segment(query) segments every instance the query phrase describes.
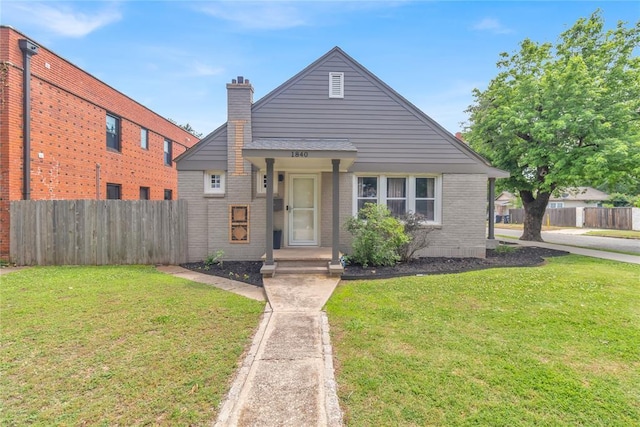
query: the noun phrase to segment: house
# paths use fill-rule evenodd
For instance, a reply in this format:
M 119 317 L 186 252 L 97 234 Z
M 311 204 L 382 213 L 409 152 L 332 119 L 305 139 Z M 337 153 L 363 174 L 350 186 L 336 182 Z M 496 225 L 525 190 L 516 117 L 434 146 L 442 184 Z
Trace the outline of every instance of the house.
M 555 193 L 551 196 L 548 204 L 548 208 L 563 208 L 586 207 L 601 207 L 603 203 L 608 200 L 610 196 L 606 193 L 591 187 L 578 187 L 565 189 L 556 194 Z
M 10 203 L 17 200 L 68 199 L 138 199 L 162 200 L 177 198 L 177 172 L 172 159 L 200 140 L 179 127 L 49 50 L 37 44 L 18 31 L 8 26 L 0 26 L 0 258 L 9 258 Z
M 262 272 L 271 273 L 278 260 L 274 255 L 273 244 L 299 256 L 322 249 L 330 252 L 329 270 L 340 272 L 339 254 L 350 252 L 350 235 L 344 230 L 343 223 L 367 202 L 386 204 L 395 215 L 410 211 L 422 213 L 426 219 L 425 226 L 432 228 L 429 245 L 419 256 L 484 257 L 487 243 L 485 228 L 488 180 L 509 176 L 506 172 L 498 170 L 340 49 L 336 47 L 258 101 L 253 103 L 253 88 L 249 80 L 239 77 L 227 85 L 228 120 L 177 159 L 179 196 L 189 201 L 188 259 L 195 262 L 220 249 L 230 260 L 266 260 Z

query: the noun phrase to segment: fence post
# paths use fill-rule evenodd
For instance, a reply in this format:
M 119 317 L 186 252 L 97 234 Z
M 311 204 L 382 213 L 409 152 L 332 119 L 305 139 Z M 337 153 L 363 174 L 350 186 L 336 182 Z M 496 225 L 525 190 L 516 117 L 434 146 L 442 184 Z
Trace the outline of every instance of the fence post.
M 583 228 L 584 226 L 584 207 L 576 207 L 576 222 L 575 226 L 578 228 Z
M 640 231 L 640 208 L 633 207 L 632 210 L 632 230 L 636 231 Z

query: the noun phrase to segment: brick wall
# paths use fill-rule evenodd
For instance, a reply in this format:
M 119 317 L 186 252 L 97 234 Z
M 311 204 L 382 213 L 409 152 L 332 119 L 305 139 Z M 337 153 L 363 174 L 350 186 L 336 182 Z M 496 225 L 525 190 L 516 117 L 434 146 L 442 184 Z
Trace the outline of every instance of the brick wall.
M 140 187 L 149 187 L 151 200 L 163 200 L 165 189 L 172 190 L 174 200 L 178 197 L 176 165 L 164 166 L 164 138 L 173 141 L 173 158 L 178 157 L 188 147 L 196 143 L 198 139 L 162 117 L 40 45 L 39 53 L 31 57 L 31 199 L 81 199 L 106 198 L 106 183 L 121 184 L 123 199 L 138 199 Z M 8 210 L 10 201 L 22 199 L 23 138 L 22 133 L 22 53 L 18 46 L 18 40 L 27 37 L 8 27 L 0 27 L 0 57 L 7 83 L 3 86 L 0 117 L 0 257 L 7 257 L 9 250 L 8 234 L 9 226 Z M 106 113 L 120 117 L 121 133 L 121 152 L 106 149 Z M 148 150 L 140 146 L 140 127 L 148 129 Z

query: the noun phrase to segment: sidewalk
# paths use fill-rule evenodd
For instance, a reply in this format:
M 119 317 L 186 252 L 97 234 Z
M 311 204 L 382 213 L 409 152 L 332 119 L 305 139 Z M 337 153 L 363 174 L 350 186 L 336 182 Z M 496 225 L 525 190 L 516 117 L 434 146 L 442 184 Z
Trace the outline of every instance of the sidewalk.
M 214 426 L 342 426 L 342 418 L 337 397 L 327 317 L 321 310 L 340 280 L 321 276 L 287 275 L 263 280 L 269 302 L 251 347 L 223 405 Z
M 500 236 L 495 239 L 498 240 L 508 241 L 510 243 L 515 243 L 524 246 L 534 246 L 565 251 L 574 254 L 598 258 L 623 262 L 638 264 L 640 264 L 640 256 L 637 256 L 593 249 L 580 248 L 571 246 L 548 243 L 544 242 L 522 241 L 515 237 L 510 237 Z

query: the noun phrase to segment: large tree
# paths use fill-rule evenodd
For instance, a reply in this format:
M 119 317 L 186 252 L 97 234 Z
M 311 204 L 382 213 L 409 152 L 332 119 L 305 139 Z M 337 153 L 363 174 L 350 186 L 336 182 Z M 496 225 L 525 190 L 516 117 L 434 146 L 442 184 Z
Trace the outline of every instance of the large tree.
M 501 188 L 520 194 L 525 211 L 523 240 L 541 241 L 541 226 L 548 200 L 553 192 L 588 182 L 592 187 L 602 183 L 637 182 L 640 177 L 640 57 L 640 21 L 631 27 L 620 21 L 614 29 L 606 30 L 599 10 L 587 19 L 580 19 L 569 29 L 561 34 L 556 44 L 534 42 L 528 39 L 521 42 L 519 51 L 512 54 L 502 53 L 497 64 L 499 73 L 489 84 L 486 90 L 473 90 L 474 102 L 467 111 L 471 115 L 464 135 L 472 147 L 491 161 L 494 166 L 509 171 L 512 177 L 501 182 Z

